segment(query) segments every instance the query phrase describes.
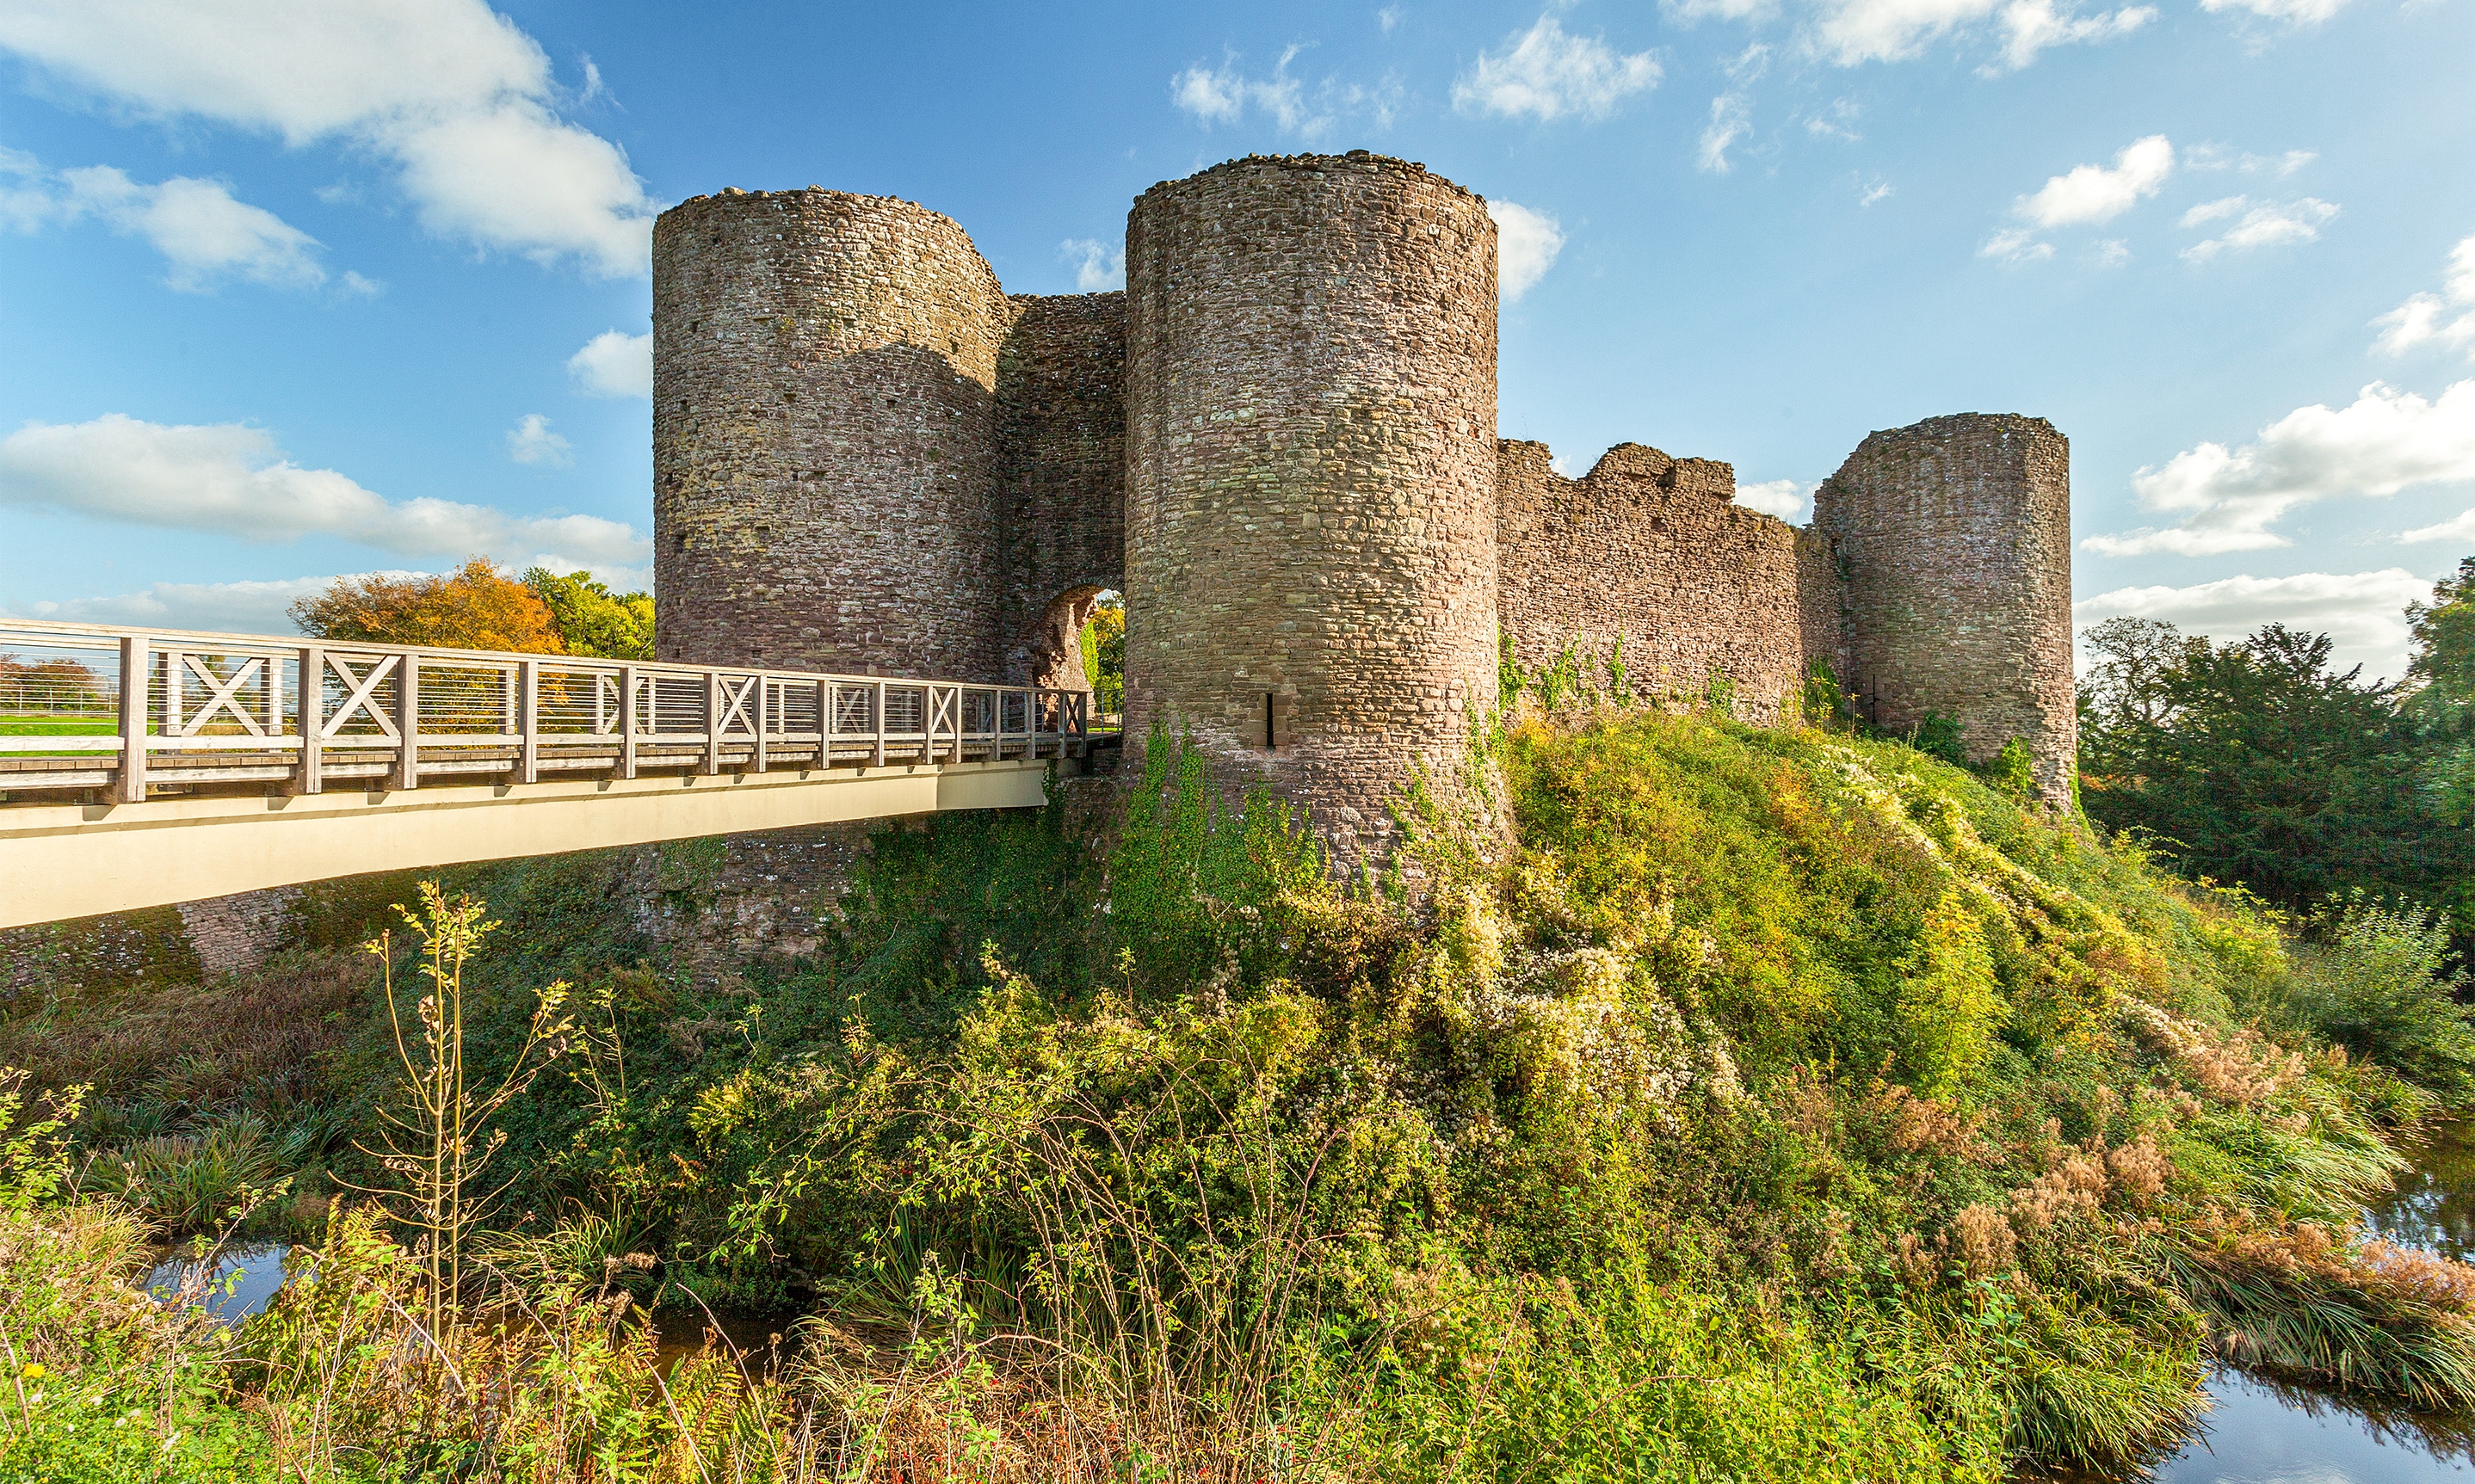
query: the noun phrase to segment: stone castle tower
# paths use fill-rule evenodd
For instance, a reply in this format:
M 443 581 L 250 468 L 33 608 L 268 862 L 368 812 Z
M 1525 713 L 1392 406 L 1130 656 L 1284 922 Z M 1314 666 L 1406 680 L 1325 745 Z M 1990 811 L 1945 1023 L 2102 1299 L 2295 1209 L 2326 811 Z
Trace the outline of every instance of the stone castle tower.
M 1248 157 L 1146 191 L 1129 212 L 1123 293 L 1010 297 L 958 225 L 924 207 L 820 189 L 698 196 L 662 214 L 654 233 L 655 524 L 660 658 L 1082 688 L 1078 632 L 1101 591 L 1126 595 L 1129 746 L 1160 720 L 1191 732 L 1224 785 L 1262 782 L 1303 803 L 1345 858 L 1383 851 L 1397 789 L 1422 770 L 1441 779 L 1497 693 L 1499 635 L 1524 667 L 1619 645 L 1644 688 L 1728 698 L 1748 720 L 1775 721 L 1824 660 L 1892 725 L 1954 715 L 1974 756 L 2024 738 L 2048 798 L 2067 798 L 2073 743 L 2069 615 L 2068 445 L 2046 423 L 2019 417 L 1948 417 L 1870 438 L 1820 492 L 1807 531 L 1735 505 L 1731 466 L 1622 444 L 1578 481 L 1554 473 L 1544 446 L 1496 439 L 1497 242 L 1483 200 L 1417 165 L 1356 151 L 1344 157 Z

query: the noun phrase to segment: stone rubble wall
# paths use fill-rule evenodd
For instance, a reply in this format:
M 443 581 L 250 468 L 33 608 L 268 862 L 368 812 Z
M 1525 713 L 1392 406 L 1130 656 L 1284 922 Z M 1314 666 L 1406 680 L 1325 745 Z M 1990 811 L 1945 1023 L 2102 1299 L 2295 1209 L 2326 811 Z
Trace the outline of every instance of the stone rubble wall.
M 2069 442 L 2049 422 L 2019 415 L 1963 414 L 1871 434 L 1816 494 L 1814 528 L 1829 541 L 1845 585 L 1845 680 L 1879 725 L 1902 729 L 1939 712 L 1956 718 L 1968 756 L 1987 760 L 2015 736 L 2031 747 L 2040 790 L 2050 802 L 2068 803 L 2076 744 L 2070 575 Z
M 1735 505 L 1733 469 L 1724 462 L 1674 458 L 1655 449 L 1630 443 L 1611 448 L 1581 480 L 1558 474 L 1541 443 L 1507 440 L 1500 445 L 1498 544 L 1502 567 L 1500 610 L 1515 661 L 1527 670 L 1552 665 L 1568 646 L 1602 685 L 1619 645 L 1628 684 L 1637 695 L 1705 698 L 1715 673 L 1732 681 L 1735 715 L 1760 724 L 1775 724 L 1801 687 L 1807 653 L 1798 532 L 1775 517 Z
M 817 189 L 698 196 L 662 214 L 653 231 L 656 651 L 661 659 L 991 681 L 1001 677 L 1003 643 L 995 444 L 997 360 L 1017 311 L 963 230 L 948 218 L 908 202 Z
M 1419 768 L 1450 787 L 1476 712 L 1492 703 L 1496 681 L 1496 231 L 1483 200 L 1423 168 L 1358 152 L 1346 157 L 1252 157 L 1151 188 L 1136 202 L 1127 228 L 1127 767 L 1156 719 L 1191 733 L 1214 776 L 1233 788 L 1261 781 L 1308 809 L 1341 864 L 1383 854 L 1393 826 L 1386 804 Z
M 1125 295 L 1017 296 L 1017 317 L 997 363 L 997 459 L 1006 639 L 1005 679 L 1085 690 L 1079 636 L 1096 596 L 1124 585 Z

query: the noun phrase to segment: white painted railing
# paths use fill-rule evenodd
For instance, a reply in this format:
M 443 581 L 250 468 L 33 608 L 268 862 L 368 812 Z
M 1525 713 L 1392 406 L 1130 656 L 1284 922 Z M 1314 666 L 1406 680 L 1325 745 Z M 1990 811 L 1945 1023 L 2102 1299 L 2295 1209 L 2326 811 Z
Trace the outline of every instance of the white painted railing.
M 368 790 L 414 790 L 427 778 L 533 783 L 550 774 L 636 777 L 645 772 L 741 773 L 1078 755 L 1089 748 L 1090 726 L 1087 693 L 941 681 L 166 631 L 0 620 L 0 799 L 103 789 L 117 802 L 142 802 L 151 788 L 262 784 L 311 795 L 338 783 Z

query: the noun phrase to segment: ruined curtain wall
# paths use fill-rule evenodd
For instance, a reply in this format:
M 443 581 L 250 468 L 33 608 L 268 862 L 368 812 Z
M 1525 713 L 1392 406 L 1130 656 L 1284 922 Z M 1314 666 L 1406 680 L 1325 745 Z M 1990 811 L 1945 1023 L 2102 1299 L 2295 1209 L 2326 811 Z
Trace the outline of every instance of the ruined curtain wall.
M 1654 449 L 1627 443 L 1609 450 L 1584 479 L 1571 480 L 1553 471 L 1543 443 L 1505 441 L 1499 453 L 1500 612 L 1517 662 L 1531 669 L 1553 662 L 1567 645 L 1602 666 L 1621 638 L 1624 664 L 1635 691 L 1703 696 L 1714 669 L 1733 681 L 1736 715 L 1766 725 L 1779 720 L 1782 697 L 1801 687 L 1808 644 L 1797 532 L 1777 519 L 1734 505 L 1731 466 L 1704 459 L 1674 459 Z
M 1125 453 L 1125 294 L 1114 293 L 1068 296 L 1017 296 L 1015 324 L 998 356 L 996 376 L 999 543 L 1005 567 L 1007 679 L 1085 689 L 1078 634 L 1099 591 L 1124 587 Z

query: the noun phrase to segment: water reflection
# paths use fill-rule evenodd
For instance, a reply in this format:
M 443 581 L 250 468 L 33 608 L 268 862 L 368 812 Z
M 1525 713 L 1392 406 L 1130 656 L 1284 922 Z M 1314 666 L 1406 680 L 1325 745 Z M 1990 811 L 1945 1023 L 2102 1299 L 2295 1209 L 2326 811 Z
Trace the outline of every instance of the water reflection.
M 2413 1168 L 2400 1177 L 2394 1193 L 2366 1208 L 2367 1226 L 2377 1234 L 2400 1244 L 2423 1248 L 2462 1261 L 2475 1253 L 2475 1121 L 2436 1125 L 2400 1149 L 2413 1162 Z
M 196 1258 L 178 1254 L 159 1264 L 148 1277 L 147 1288 L 159 1298 L 169 1299 L 188 1293 L 225 1324 L 236 1323 L 264 1308 L 284 1284 L 283 1262 L 291 1248 L 285 1242 L 235 1245 L 223 1250 L 210 1273 Z

